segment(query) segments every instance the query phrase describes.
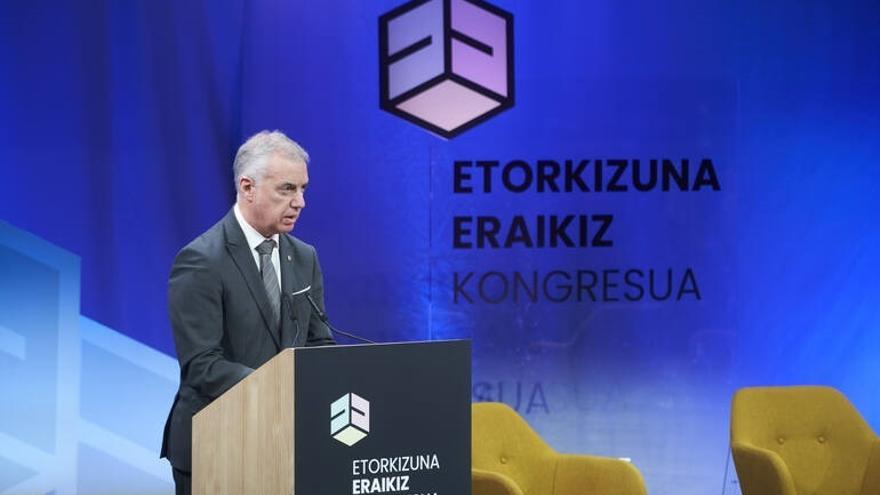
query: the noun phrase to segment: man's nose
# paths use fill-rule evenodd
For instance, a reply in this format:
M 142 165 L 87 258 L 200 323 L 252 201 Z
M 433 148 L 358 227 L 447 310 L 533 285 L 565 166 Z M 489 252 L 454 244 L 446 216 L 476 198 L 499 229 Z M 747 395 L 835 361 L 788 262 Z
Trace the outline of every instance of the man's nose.
M 300 209 L 305 207 L 305 200 L 303 192 L 298 192 L 292 197 L 290 205 L 294 208 L 300 208 Z

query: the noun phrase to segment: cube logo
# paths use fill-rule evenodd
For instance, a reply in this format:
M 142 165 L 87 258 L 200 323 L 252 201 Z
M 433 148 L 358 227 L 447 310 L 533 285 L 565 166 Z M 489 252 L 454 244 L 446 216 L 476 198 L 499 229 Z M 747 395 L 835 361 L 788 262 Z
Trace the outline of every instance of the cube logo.
M 339 398 L 330 405 L 330 432 L 332 437 L 350 447 L 362 439 L 369 433 L 369 401 L 353 393 L 349 393 Z
M 451 138 L 513 106 L 514 100 L 513 67 L 513 15 L 481 0 L 413 0 L 381 16 L 379 20 L 380 76 L 380 104 L 381 108 L 446 138 Z

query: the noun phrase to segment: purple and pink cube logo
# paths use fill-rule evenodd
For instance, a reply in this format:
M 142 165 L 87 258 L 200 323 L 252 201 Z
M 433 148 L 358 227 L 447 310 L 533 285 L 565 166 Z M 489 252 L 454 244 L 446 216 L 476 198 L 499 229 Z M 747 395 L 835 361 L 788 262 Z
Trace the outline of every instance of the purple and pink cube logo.
M 444 137 L 450 138 L 513 106 L 514 98 L 513 71 L 513 15 L 481 0 L 414 0 L 380 16 L 380 104 L 381 108 Z

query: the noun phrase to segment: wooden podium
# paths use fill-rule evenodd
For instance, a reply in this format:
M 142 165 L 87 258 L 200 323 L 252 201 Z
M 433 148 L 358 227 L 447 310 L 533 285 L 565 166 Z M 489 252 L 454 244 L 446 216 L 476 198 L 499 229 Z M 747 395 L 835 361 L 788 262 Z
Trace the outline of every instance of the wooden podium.
M 441 341 L 433 342 L 339 346 L 286 349 L 193 416 L 193 494 L 270 494 L 331 495 L 387 493 L 432 493 L 447 495 L 470 495 L 470 428 L 471 358 L 469 341 Z

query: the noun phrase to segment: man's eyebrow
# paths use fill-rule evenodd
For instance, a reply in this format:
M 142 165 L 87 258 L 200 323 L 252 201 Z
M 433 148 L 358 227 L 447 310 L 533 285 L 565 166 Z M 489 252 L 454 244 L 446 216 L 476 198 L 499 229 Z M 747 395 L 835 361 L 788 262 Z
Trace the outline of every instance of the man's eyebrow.
M 297 186 L 296 184 L 289 182 L 285 182 L 281 183 L 278 187 L 281 189 L 288 188 L 296 188 Z M 302 187 L 308 186 L 308 182 L 303 182 Z

